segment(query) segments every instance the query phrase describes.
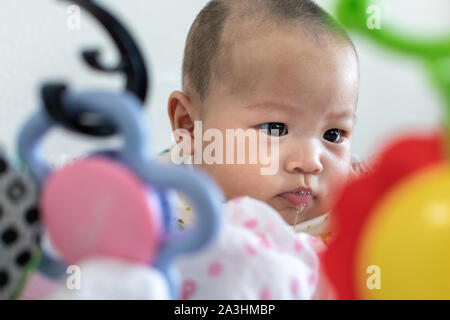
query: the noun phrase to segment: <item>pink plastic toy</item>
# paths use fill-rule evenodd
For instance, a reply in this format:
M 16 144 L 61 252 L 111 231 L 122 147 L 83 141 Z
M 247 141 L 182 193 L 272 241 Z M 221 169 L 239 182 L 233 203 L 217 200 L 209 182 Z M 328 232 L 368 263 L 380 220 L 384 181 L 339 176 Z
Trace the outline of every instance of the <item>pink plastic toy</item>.
M 68 263 L 75 264 L 90 256 L 111 256 L 123 259 L 127 261 L 145 264 L 151 263 L 156 256 L 161 236 L 161 227 L 159 209 L 152 193 L 148 191 L 129 169 L 118 162 L 102 157 L 94 157 L 70 165 L 52 175 L 46 184 L 43 192 L 41 204 L 44 215 L 43 219 L 52 241 L 57 249 Z

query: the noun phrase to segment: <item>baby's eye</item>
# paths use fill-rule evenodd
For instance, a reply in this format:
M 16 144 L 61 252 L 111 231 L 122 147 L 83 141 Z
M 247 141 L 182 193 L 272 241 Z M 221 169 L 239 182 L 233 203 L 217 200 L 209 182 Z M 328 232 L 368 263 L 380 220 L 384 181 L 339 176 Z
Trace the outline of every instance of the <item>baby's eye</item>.
M 335 129 L 335 128 L 326 131 L 323 136 L 324 139 L 333 143 L 340 143 L 341 137 L 343 135 L 343 131 L 339 129 Z
M 261 130 L 263 130 L 267 131 L 267 134 L 270 135 L 276 136 L 280 136 L 284 135 L 288 133 L 286 125 L 282 123 L 272 122 L 268 123 L 265 123 L 258 126 Z

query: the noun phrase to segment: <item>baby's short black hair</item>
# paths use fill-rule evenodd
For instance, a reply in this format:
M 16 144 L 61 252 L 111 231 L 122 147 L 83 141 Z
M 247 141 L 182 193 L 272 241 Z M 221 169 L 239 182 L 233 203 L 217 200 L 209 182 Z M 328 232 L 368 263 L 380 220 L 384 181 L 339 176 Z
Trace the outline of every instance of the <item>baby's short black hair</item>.
M 317 37 L 321 35 L 331 35 L 335 38 L 347 42 L 354 48 L 353 43 L 345 32 L 333 18 L 311 0 L 212 0 L 205 6 L 197 16 L 190 29 L 187 39 L 184 54 L 182 76 L 183 90 L 188 97 L 196 96 L 201 102 L 207 96 L 211 81 L 219 78 L 222 73 L 228 68 L 223 65 L 227 60 L 223 40 L 223 33 L 226 24 L 237 26 L 246 19 L 253 19 L 259 21 L 261 25 L 291 24 L 303 26 L 305 30 Z

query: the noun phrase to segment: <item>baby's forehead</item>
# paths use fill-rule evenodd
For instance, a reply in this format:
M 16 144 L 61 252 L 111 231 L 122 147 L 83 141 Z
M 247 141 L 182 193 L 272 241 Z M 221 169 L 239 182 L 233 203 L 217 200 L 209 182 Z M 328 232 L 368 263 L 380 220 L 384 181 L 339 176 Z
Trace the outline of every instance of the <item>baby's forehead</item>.
M 338 42 L 331 38 L 316 39 L 304 32 L 301 27 L 277 25 L 270 30 L 256 31 L 252 22 L 238 24 L 242 27 L 233 26 L 230 34 L 225 33 L 223 45 L 213 81 L 218 85 L 226 88 L 228 94 L 242 94 L 251 93 L 257 89 L 266 86 L 265 91 L 273 86 L 277 86 L 281 83 L 297 85 L 299 90 L 308 89 L 310 85 L 322 86 L 324 90 L 329 89 L 324 87 L 327 77 L 343 77 L 349 73 L 353 73 L 357 78 L 357 60 L 352 47 L 348 44 Z M 250 29 L 249 33 L 236 31 L 244 31 Z
M 261 65 L 270 67 L 276 66 L 278 62 L 288 60 L 280 56 L 275 63 L 255 59 L 254 53 L 279 53 L 275 49 L 282 49 L 291 44 L 320 42 L 332 38 L 353 47 L 352 43 L 342 28 L 338 26 L 331 17 L 311 0 L 215 0 L 209 2 L 197 16 L 188 34 L 183 62 L 183 89 L 187 94 L 203 103 L 213 90 L 212 86 L 234 85 L 233 91 L 248 86 L 263 72 L 268 69 L 261 70 Z M 288 42 L 280 43 L 274 43 L 288 35 L 304 36 Z M 261 35 L 270 35 L 271 37 L 262 40 Z

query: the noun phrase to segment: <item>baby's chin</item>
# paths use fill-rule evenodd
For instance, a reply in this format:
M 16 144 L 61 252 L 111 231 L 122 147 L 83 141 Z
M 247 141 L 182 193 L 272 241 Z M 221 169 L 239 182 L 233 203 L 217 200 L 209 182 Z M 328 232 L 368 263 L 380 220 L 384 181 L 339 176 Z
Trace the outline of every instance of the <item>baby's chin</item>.
M 300 223 L 319 216 L 326 212 L 325 210 L 322 214 L 323 210 L 319 210 L 319 202 L 317 198 L 313 199 L 311 203 L 307 207 L 303 209 L 300 213 L 295 206 L 285 199 L 279 196 L 275 196 L 275 197 L 266 202 L 277 211 L 287 224 L 292 225 Z

